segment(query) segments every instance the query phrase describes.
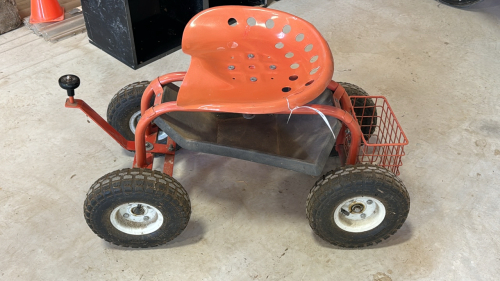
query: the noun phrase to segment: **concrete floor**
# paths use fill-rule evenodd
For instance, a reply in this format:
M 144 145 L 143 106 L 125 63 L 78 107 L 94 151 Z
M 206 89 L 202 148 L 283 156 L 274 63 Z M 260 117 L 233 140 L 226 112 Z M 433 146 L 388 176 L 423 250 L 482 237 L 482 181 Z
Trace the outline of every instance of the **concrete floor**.
M 469 280 L 498 280 L 500 272 L 500 207 L 500 121 L 498 95 L 500 87 L 500 3 L 488 0 L 468 10 L 449 8 L 434 1 L 370 0 L 330 1 L 285 0 L 273 3 L 272 8 L 295 14 L 313 23 L 329 42 L 336 64 L 335 80 L 355 83 L 374 95 L 387 95 L 410 141 L 400 176 L 408 188 L 412 204 L 408 220 L 392 238 L 376 246 L 355 250 L 332 247 L 312 234 L 305 215 L 305 199 L 316 178 L 285 170 L 233 159 L 181 150 L 176 158 L 174 174 L 190 194 L 193 211 L 190 223 L 181 235 L 164 247 L 140 250 L 120 248 L 100 240 L 86 225 L 81 211 L 87 190 L 96 179 L 113 170 L 130 167 L 133 157 L 124 151 L 81 112 L 64 108 L 65 94 L 56 83 L 60 75 L 70 73 L 78 74 L 83 82 L 76 94 L 105 116 L 109 98 L 124 85 L 136 81 L 151 79 L 161 74 L 188 69 L 189 57 L 179 51 L 136 71 L 129 68 L 88 43 L 87 35 L 79 35 L 55 44 L 47 43 L 23 28 L 0 36 L 0 164 L 0 253 L 0 280 Z M 327 164 L 331 168 L 337 164 L 334 158 Z

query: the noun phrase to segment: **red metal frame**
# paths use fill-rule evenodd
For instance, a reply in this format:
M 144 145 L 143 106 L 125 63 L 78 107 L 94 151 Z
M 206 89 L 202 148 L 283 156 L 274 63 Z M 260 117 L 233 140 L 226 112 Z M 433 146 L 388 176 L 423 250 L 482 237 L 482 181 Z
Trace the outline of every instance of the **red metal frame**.
M 155 106 L 162 102 L 161 99 L 163 92 L 163 85 L 174 82 L 182 81 L 187 73 L 185 72 L 173 72 L 175 73 L 170 73 L 159 77 L 151 82 L 149 86 L 145 90 L 143 96 L 141 100 L 141 115 L 145 114 L 144 113 L 149 107 L 152 96 L 156 94 L 158 97 L 155 98 Z M 160 103 L 157 104 L 157 98 Z
M 154 119 L 163 114 L 171 112 L 208 112 L 206 111 L 219 112 L 217 110 L 184 108 L 177 105 L 176 101 L 161 103 L 163 92 L 163 86 L 169 83 L 183 80 L 187 72 L 176 72 L 161 76 L 151 82 L 144 92 L 141 102 L 141 118 L 136 127 L 135 141 L 128 141 L 88 105 L 84 101 L 70 97 L 66 102 L 66 107 L 71 108 L 79 108 L 95 122 L 116 141 L 124 148 L 128 150 L 136 150 L 133 166 L 134 167 L 151 169 L 154 159 L 154 153 L 165 154 L 165 159 L 163 172 L 171 176 L 173 172 L 175 153 L 175 142 L 169 138 L 166 145 L 156 143 L 156 136 L 159 129 L 152 123 Z M 344 88 L 340 86 L 337 82 L 331 81 L 327 87 L 334 92 L 334 99 L 341 101 L 342 109 L 334 106 L 318 105 L 309 105 L 314 109 L 318 110 L 324 114 L 340 120 L 343 124 L 340 134 L 337 138 L 336 147 L 337 151 L 340 151 L 340 147 L 344 144 L 346 130 L 349 130 L 351 136 L 350 141 L 349 150 L 344 164 L 356 164 L 357 158 L 362 136 L 361 130 L 356 119 L 350 113 L 352 108 L 350 100 Z M 298 108 L 293 111 L 294 114 L 317 114 L 313 109 L 307 108 Z M 153 144 L 153 149 L 146 151 L 146 142 Z M 155 95 L 154 106 L 148 107 L 153 95 Z M 290 110 L 285 112 L 278 112 L 274 114 L 290 114 Z
M 66 100 L 65 107 L 70 108 L 77 108 L 81 110 L 91 119 L 103 129 L 107 133 L 119 144 L 125 149 L 129 150 L 134 151 L 136 150 L 135 145 L 135 141 L 129 141 L 118 132 L 105 120 L 97 113 L 87 104 L 83 100 L 77 99 L 71 99 L 74 97 L 71 97 Z M 164 144 L 156 144 L 150 152 L 159 153 L 166 153 L 168 150 L 168 146 Z M 155 126 L 153 126 L 154 131 Z
M 342 109 L 348 112 L 352 112 L 352 104 L 348 95 L 345 89 L 338 83 L 332 80 L 328 85 L 328 89 L 332 90 L 334 94 L 333 95 L 334 101 L 336 104 L 338 100 L 339 104 L 341 102 Z M 346 131 L 348 130 L 348 126 L 343 123 L 340 131 L 337 137 L 335 148 L 339 155 L 340 159 L 342 165 L 354 163 L 352 158 L 357 158 L 353 155 L 357 154 L 352 151 L 347 153 L 350 157 L 348 162 L 344 151 Z

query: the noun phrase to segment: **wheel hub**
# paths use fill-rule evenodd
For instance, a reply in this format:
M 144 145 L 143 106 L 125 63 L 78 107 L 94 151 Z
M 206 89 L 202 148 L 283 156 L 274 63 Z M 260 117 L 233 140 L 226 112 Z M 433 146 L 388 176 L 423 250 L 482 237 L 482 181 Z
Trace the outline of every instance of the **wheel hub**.
M 386 213 L 385 206 L 377 199 L 365 196 L 351 198 L 339 204 L 333 214 L 333 220 L 338 227 L 346 231 L 357 233 L 371 230 L 381 224 L 385 217 Z
M 141 111 L 139 110 L 132 115 L 129 121 L 129 127 L 133 134 L 134 133 L 135 135 L 136 127 L 141 117 Z M 166 139 L 168 136 L 165 132 L 160 130 L 158 133 L 157 137 L 158 141 L 160 141 Z
M 362 213 L 365 208 L 365 206 L 361 203 L 354 203 L 354 204 L 350 206 L 350 213 Z
M 138 216 L 142 215 L 146 212 L 144 208 L 143 208 L 141 204 L 138 204 L 137 206 L 131 209 L 131 211 L 134 215 L 138 215 Z
M 164 218 L 161 212 L 153 206 L 145 203 L 134 202 L 122 204 L 113 209 L 110 216 L 111 224 L 118 230 L 127 234 L 134 235 L 142 235 L 151 233 L 159 229 L 163 225 Z

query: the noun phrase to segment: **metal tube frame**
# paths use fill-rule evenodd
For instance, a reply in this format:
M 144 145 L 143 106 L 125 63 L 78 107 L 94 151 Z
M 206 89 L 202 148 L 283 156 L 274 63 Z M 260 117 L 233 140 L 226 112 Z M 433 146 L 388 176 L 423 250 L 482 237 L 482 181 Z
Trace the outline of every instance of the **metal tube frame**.
M 135 141 L 128 141 L 88 105 L 83 100 L 75 99 L 71 97 L 66 100 L 65 106 L 69 108 L 79 108 L 95 122 L 117 142 L 124 148 L 128 150 L 136 150 L 133 167 L 152 169 L 152 165 L 154 160 L 154 153 L 165 154 L 165 160 L 163 170 L 164 173 L 172 176 L 174 163 L 175 151 L 175 143 L 169 136 L 166 145 L 156 143 L 158 128 L 153 124 L 154 119 L 165 113 L 174 112 L 205 112 L 213 110 L 201 109 L 188 109 L 178 106 L 176 101 L 161 103 L 163 95 L 163 86 L 169 83 L 181 81 L 185 78 L 186 72 L 177 72 L 164 75 L 152 81 L 145 90 L 141 100 L 141 118 L 136 126 Z M 336 149 L 342 156 L 341 149 L 344 143 L 346 133 L 351 133 L 351 142 L 349 152 L 342 164 L 354 165 L 357 161 L 358 153 L 361 142 L 362 133 L 359 125 L 355 118 L 350 114 L 352 106 L 349 98 L 344 88 L 334 81 L 331 81 L 327 87 L 333 91 L 334 100 L 340 101 L 342 108 L 324 105 L 308 105 L 311 107 L 318 110 L 324 114 L 335 118 L 341 121 L 343 125 L 337 138 L 336 143 Z M 293 111 L 294 114 L 318 114 L 310 108 L 298 108 Z M 153 144 L 153 148 L 146 151 L 146 142 Z M 150 101 L 155 95 L 154 105 L 150 107 Z M 278 112 L 274 114 L 290 114 L 290 110 L 285 112 Z

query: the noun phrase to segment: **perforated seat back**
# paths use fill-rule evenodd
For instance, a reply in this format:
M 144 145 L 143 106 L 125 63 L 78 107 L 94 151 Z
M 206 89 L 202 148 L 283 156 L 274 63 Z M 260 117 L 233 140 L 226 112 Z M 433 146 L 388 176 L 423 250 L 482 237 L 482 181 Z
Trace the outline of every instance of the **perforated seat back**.
M 191 63 L 181 87 L 177 102 L 180 107 L 214 109 L 226 112 L 256 113 L 270 113 L 284 111 L 311 101 L 323 92 L 333 75 L 333 61 L 328 44 L 314 26 L 304 20 L 290 14 L 270 9 L 238 6 L 221 6 L 203 11 L 195 16 L 186 26 L 183 37 L 182 48 L 185 53 L 191 55 Z

